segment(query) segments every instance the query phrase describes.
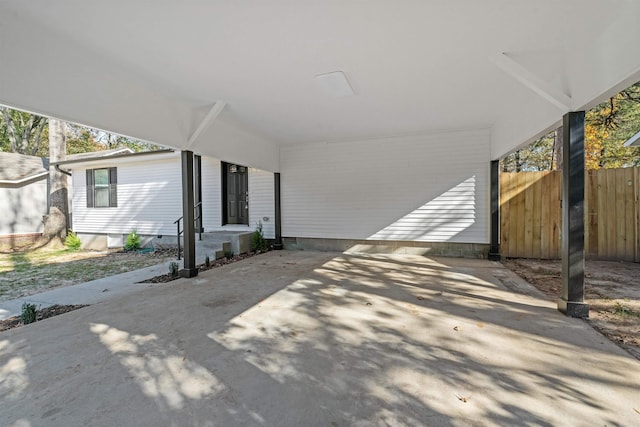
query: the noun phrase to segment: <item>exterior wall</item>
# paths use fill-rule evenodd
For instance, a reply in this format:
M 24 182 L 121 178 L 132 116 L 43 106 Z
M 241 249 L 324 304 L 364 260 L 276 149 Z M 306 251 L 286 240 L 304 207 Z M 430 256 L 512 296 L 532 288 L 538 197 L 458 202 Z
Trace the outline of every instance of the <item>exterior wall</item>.
M 249 226 L 253 231 L 260 220 L 263 225 L 263 233 L 266 238 L 271 239 L 275 238 L 275 212 L 274 189 L 274 174 L 272 173 L 250 167 L 249 174 Z
M 47 178 L 44 177 L 38 180 L 16 185 L 8 185 L 4 184 L 0 185 L 0 236 L 22 234 L 41 233 L 43 229 L 43 217 L 47 212 L 47 203 L 48 193 Z
M 73 169 L 73 183 L 74 231 L 84 235 L 127 234 L 135 229 L 141 236 L 176 236 L 175 220 L 182 216 L 182 182 L 180 154 L 176 152 L 175 156 L 158 160 L 147 159 L 133 162 L 106 161 L 98 163 L 77 164 Z M 254 229 L 258 220 L 268 216 L 269 222 L 264 222 L 265 237 L 274 238 L 273 225 L 274 215 L 273 192 L 273 174 L 256 169 L 249 169 L 249 190 L 250 222 L 249 227 L 243 226 L 222 227 L 222 198 L 220 160 L 212 158 L 202 157 L 202 182 L 203 224 L 205 231 L 224 230 L 230 228 Z M 117 166 L 117 186 L 118 208 L 86 208 L 86 169 L 106 167 Z M 95 246 L 105 247 L 101 239 Z
M 173 158 L 121 164 L 113 160 L 98 164 L 93 163 L 73 168 L 73 221 L 74 231 L 82 233 L 115 234 L 127 234 L 134 230 L 143 235 L 175 235 L 176 231 L 173 222 L 182 215 L 181 192 L 181 166 L 179 155 Z M 117 167 L 117 188 L 118 206 L 111 208 L 87 208 L 86 195 L 86 177 L 85 170 L 89 168 L 112 167 Z
M 364 141 L 289 146 L 281 148 L 282 200 L 283 237 L 346 239 L 358 240 L 475 243 L 489 243 L 489 181 L 490 133 L 486 130 L 452 132 Z

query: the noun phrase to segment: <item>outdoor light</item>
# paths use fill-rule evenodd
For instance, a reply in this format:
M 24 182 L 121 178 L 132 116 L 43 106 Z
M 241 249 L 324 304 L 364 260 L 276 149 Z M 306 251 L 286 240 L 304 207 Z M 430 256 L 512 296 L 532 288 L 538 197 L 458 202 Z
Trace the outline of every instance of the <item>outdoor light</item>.
M 353 96 L 355 94 L 345 74 L 341 70 L 328 73 L 320 74 L 315 76 L 320 83 L 324 91 L 331 96 L 338 97 Z

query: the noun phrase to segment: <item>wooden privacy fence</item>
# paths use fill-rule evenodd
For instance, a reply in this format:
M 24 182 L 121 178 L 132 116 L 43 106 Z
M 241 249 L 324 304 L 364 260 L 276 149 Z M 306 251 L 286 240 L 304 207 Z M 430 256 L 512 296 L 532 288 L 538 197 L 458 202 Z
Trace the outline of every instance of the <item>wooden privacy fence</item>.
M 501 252 L 503 256 L 512 257 L 554 259 L 560 258 L 562 222 L 561 215 L 561 177 L 562 171 L 502 173 L 500 178 Z M 585 174 L 585 254 L 587 258 L 609 260 L 640 261 L 640 168 L 588 170 Z

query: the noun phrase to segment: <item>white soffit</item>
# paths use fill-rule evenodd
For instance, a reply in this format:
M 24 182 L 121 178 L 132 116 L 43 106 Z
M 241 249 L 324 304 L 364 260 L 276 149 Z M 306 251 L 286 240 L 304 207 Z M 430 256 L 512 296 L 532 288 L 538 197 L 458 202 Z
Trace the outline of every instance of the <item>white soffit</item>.
M 315 76 L 324 92 L 333 97 L 343 97 L 355 95 L 354 91 L 345 74 L 341 71 L 328 72 L 330 73 L 319 74 Z
M 501 156 L 554 124 L 568 108 L 579 109 L 603 99 L 621 84 L 640 77 L 640 45 L 623 42 L 640 39 L 640 2 L 628 0 L 538 0 L 534 1 L 484 0 L 385 1 L 327 0 L 319 3 L 285 0 L 236 2 L 187 0 L 147 2 L 83 0 L 3 0 L 0 5 L 0 103 L 179 148 L 196 147 L 200 153 L 214 156 L 224 153 L 257 166 L 276 168 L 277 156 L 278 145 L 375 138 L 425 132 L 492 127 L 492 156 Z M 346 82 L 354 83 L 357 95 L 339 100 L 320 91 L 316 76 L 331 70 L 347 70 Z M 507 52 L 499 67 L 488 59 Z

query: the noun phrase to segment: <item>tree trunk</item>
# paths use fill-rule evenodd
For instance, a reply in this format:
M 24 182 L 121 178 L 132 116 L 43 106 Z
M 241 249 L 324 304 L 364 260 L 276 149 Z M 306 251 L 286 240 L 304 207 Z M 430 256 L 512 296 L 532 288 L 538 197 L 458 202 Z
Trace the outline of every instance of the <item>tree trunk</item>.
M 49 212 L 44 218 L 44 228 L 43 237 L 46 244 L 60 245 L 64 243 L 65 238 L 68 225 L 68 199 L 69 177 L 63 173 L 57 170 L 54 166 L 50 166 L 50 189 Z M 61 121 L 53 119 L 49 119 L 49 146 L 50 164 L 59 161 L 65 160 L 66 156 L 66 148 L 65 123 Z

